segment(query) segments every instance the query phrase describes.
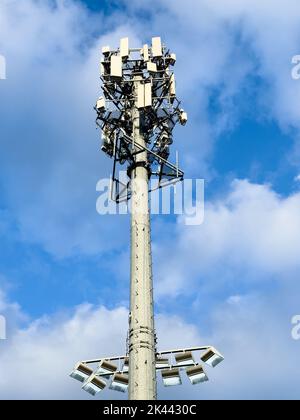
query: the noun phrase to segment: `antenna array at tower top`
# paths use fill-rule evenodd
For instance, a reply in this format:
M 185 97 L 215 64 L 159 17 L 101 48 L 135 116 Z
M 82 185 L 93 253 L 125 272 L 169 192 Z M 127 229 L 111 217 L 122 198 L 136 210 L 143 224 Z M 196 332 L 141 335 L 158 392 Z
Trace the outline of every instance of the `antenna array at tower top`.
M 115 158 L 121 164 L 127 162 L 131 164 L 134 160 L 135 147 L 132 134 L 133 109 L 138 109 L 140 113 L 140 130 L 147 146 L 149 165 L 160 165 L 168 159 L 170 152 L 170 146 L 173 142 L 172 133 L 174 127 L 179 121 L 183 126 L 187 121 L 187 115 L 180 107 L 180 103 L 176 96 L 175 78 L 172 68 L 176 61 L 176 55 L 167 50 L 159 37 L 153 37 L 151 48 L 146 44 L 141 48 L 129 48 L 128 38 L 121 39 L 120 46 L 117 50 L 112 50 L 108 47 L 102 47 L 101 77 L 103 94 L 98 100 L 95 108 L 97 112 L 97 123 L 102 131 L 102 150 L 108 155 Z

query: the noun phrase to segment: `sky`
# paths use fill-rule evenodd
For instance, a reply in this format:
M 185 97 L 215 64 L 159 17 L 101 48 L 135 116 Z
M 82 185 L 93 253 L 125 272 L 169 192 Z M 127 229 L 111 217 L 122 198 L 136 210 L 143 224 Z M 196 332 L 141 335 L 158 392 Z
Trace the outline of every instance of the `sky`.
M 118 46 L 120 37 L 128 36 L 132 48 L 150 41 L 152 36 L 159 36 L 178 57 L 175 68 L 178 95 L 189 116 L 188 126 L 176 128 L 174 138 L 186 178 L 205 180 L 205 219 L 200 226 L 187 226 L 182 217 L 162 215 L 153 217 L 152 224 L 156 325 L 159 349 L 214 344 L 226 358 L 218 368 L 206 370 L 211 381 L 200 386 L 190 386 L 185 378 L 181 387 L 163 388 L 159 380 L 159 399 L 300 399 L 300 342 L 292 338 L 292 317 L 300 313 L 300 80 L 292 77 L 292 58 L 300 53 L 300 9 L 298 0 L 287 0 L 276 5 L 270 0 L 186 0 L 184 9 L 181 1 L 147 0 L 140 1 L 44 0 L 0 0 L 0 54 L 6 60 L 6 80 L 0 80 L 0 313 L 7 321 L 6 340 L 0 340 L 0 399 L 90 399 L 68 375 L 77 360 L 125 353 L 127 326 L 129 283 L 129 216 L 100 215 L 96 212 L 97 182 L 111 173 L 111 162 L 100 150 L 100 133 L 96 130 L 93 106 L 100 93 L 99 65 L 102 45 Z M 106 390 L 100 398 L 116 399 L 126 397 Z

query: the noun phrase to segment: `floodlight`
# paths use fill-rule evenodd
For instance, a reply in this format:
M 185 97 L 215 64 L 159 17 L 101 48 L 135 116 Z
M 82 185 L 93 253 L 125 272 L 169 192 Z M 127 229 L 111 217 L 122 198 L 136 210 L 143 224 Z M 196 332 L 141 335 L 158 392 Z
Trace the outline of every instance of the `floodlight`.
M 97 110 L 100 111 L 104 112 L 106 107 L 105 106 L 105 99 L 104 97 L 100 97 L 97 101 L 96 106 Z
M 162 55 L 162 47 L 161 38 L 159 37 L 153 37 L 152 40 L 152 51 L 153 57 L 161 57 Z
M 127 59 L 129 55 L 129 40 L 127 36 L 126 38 L 122 38 L 120 41 L 120 55 L 123 59 Z
M 106 382 L 101 379 L 94 374 L 83 384 L 82 389 L 94 396 L 95 395 L 99 392 L 103 390 L 106 386 Z
M 153 73 L 157 72 L 157 67 L 156 63 L 155 63 L 148 61 L 147 64 L 147 70 L 149 73 Z
M 88 366 L 80 362 L 76 364 L 73 371 L 71 372 L 70 376 L 75 379 L 81 382 L 83 382 L 93 374 L 93 369 L 92 369 Z
M 167 369 L 162 371 L 162 378 L 164 386 L 173 386 L 182 384 L 180 375 L 178 367 L 173 369 Z
M 115 373 L 113 377 L 113 379 L 109 388 L 116 391 L 125 392 L 128 388 L 129 380 L 128 375 L 125 374 Z
M 111 77 L 114 78 L 118 78 L 116 79 L 122 78 L 122 57 L 118 55 L 112 55 L 111 58 Z
M 186 369 L 186 372 L 188 377 L 190 381 L 193 385 L 196 384 L 208 381 L 208 378 L 202 366 L 200 365 L 196 365 Z
M 224 358 L 215 348 L 211 347 L 201 356 L 201 360 L 210 366 L 213 367 L 217 366 L 218 364 L 224 360 Z
M 96 374 L 105 376 L 109 376 L 117 371 L 117 366 L 110 362 L 106 360 L 102 360 L 100 363 L 96 372 Z
M 177 366 L 190 364 L 194 365 L 195 363 L 192 353 L 189 351 L 190 352 L 186 352 L 180 353 L 175 355 L 175 358 Z
M 170 364 L 168 358 L 157 358 L 156 361 L 156 369 L 163 368 L 168 368 Z
M 129 370 L 129 359 L 127 356 L 124 360 L 122 372 L 125 373 L 127 373 Z

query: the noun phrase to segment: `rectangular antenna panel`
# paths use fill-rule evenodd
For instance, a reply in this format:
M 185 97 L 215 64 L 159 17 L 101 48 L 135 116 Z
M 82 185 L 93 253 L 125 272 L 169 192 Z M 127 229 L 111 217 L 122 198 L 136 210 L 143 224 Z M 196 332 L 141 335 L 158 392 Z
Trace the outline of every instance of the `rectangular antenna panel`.
M 145 101 L 144 106 L 147 107 L 151 107 L 152 105 L 152 83 L 149 83 L 149 82 L 144 85 L 145 87 Z
M 136 104 L 137 108 L 141 108 L 150 107 L 152 106 L 152 83 L 141 83 L 138 85 L 137 94 L 137 100 Z
M 129 41 L 128 37 L 126 38 L 122 38 L 120 42 L 120 54 L 122 58 L 128 58 L 129 54 Z
M 176 89 L 175 76 L 176 75 L 172 74 L 170 80 L 170 96 L 175 97 L 176 95 Z
M 122 78 L 122 58 L 121 56 L 113 55 L 111 57 L 111 76 L 114 77 L 118 78 Z
M 162 55 L 162 47 L 161 38 L 159 37 L 155 37 L 153 38 L 152 39 L 152 51 L 153 57 L 161 57 Z
M 157 67 L 156 63 L 155 63 L 148 61 L 147 64 L 147 70 L 149 73 L 153 73 L 157 72 Z

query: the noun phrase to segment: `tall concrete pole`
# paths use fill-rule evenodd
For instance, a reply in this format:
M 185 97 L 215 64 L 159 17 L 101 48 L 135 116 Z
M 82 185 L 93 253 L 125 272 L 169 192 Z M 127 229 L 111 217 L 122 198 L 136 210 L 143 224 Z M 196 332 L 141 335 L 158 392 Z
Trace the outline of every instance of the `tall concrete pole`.
M 184 126 L 187 121 L 187 114 L 180 106 L 180 102 L 176 96 L 175 75 L 171 69 L 176 61 L 176 54 L 170 52 L 162 43 L 160 37 L 153 37 L 151 47 L 146 44 L 141 48 L 129 48 L 129 38 L 122 38 L 118 50 L 112 50 L 107 46 L 102 47 L 101 75 L 103 95 L 97 99 L 95 108 L 97 115 L 96 123 L 102 131 L 102 151 L 114 160 L 113 166 L 111 199 L 118 203 L 129 199 L 129 194 L 124 195 L 123 183 L 117 179 L 117 171 L 126 161 L 129 165 L 127 174 L 131 180 L 131 268 L 130 291 L 129 336 L 129 348 L 125 356 L 103 358 L 84 361 L 77 364 L 71 374 L 74 378 L 84 382 L 83 389 L 94 394 L 103 390 L 105 384 L 101 378 L 106 375 L 100 373 L 99 366 L 93 375 L 93 369 L 87 369 L 87 365 L 118 360 L 120 369 L 122 364 L 122 373 L 113 371 L 108 375 L 113 377 L 110 388 L 124 391 L 129 385 L 129 400 L 157 400 L 156 373 L 156 340 L 154 324 L 153 285 L 149 203 L 149 176 L 156 177 L 159 188 L 183 180 L 184 173 L 168 160 L 170 152 L 170 146 L 173 142 L 172 131 L 177 122 Z M 169 356 L 179 352 L 190 359 L 188 352 L 207 350 L 201 359 L 212 366 L 224 359 L 212 346 L 201 347 L 159 352 L 157 356 L 168 355 L 165 366 L 158 366 L 158 370 L 162 370 L 164 385 L 175 385 L 173 363 Z M 202 367 L 193 365 L 187 373 L 190 379 L 197 374 L 205 375 Z M 129 371 L 126 365 L 129 354 Z M 86 378 L 88 371 L 91 375 Z
M 131 207 L 131 276 L 130 299 L 129 332 L 129 400 L 155 400 L 157 395 L 156 386 L 155 353 L 155 341 L 153 295 L 151 240 L 148 184 L 149 180 L 147 152 L 135 154 L 135 162 L 131 169 L 131 188 L 132 192 Z M 140 112 L 135 106 L 132 111 L 133 115 L 133 140 L 145 147 L 145 141 L 140 131 Z M 136 90 L 139 80 L 135 84 Z
M 102 131 L 102 151 L 113 159 L 112 186 L 112 199 L 118 203 L 129 198 L 118 179 L 118 171 L 124 163 L 129 163 L 128 174 L 131 181 L 131 266 L 130 293 L 129 336 L 129 347 L 126 354 L 129 359 L 129 371 L 123 374 L 122 380 L 129 386 L 129 400 L 155 400 L 157 396 L 156 383 L 156 340 L 154 322 L 152 263 L 150 228 L 149 199 L 148 189 L 150 176 L 156 177 L 160 188 L 169 183 L 182 181 L 184 173 L 169 162 L 170 146 L 173 141 L 172 132 L 175 125 L 179 122 L 183 125 L 187 122 L 187 115 L 181 107 L 176 95 L 175 75 L 172 69 L 176 62 L 176 54 L 170 52 L 162 42 L 160 37 L 153 37 L 151 45 L 146 44 L 141 48 L 129 48 L 129 38 L 122 38 L 118 49 L 112 49 L 108 46 L 102 47 L 101 75 L 103 95 L 98 98 L 95 108 L 97 112 L 97 125 Z

